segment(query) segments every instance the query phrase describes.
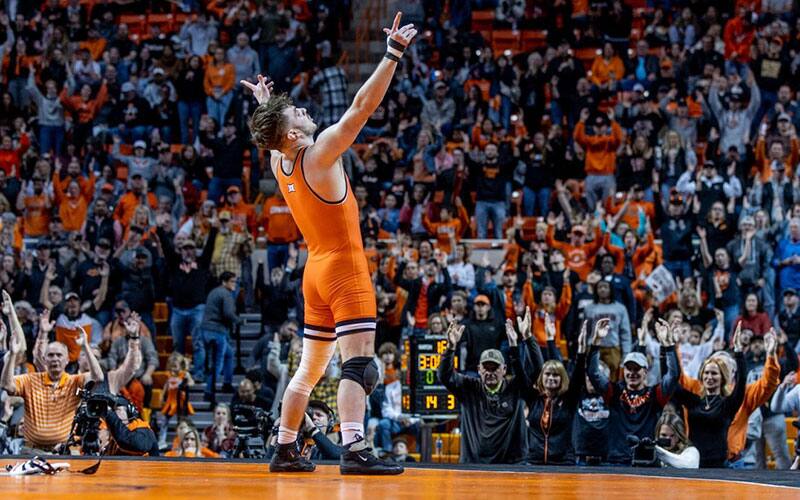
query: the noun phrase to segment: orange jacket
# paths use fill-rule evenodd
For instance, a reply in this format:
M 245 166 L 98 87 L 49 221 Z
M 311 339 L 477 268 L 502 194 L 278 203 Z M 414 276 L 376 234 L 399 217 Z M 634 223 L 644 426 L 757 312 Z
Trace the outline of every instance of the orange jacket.
M 755 149 L 755 165 L 761 178 L 762 182 L 768 182 L 771 178 L 772 173 L 771 162 L 767 153 L 767 143 L 765 138 L 760 136 L 757 141 Z M 792 179 L 794 165 L 800 161 L 800 142 L 796 137 L 791 139 L 790 144 L 790 152 L 784 159 L 785 174 L 788 179 Z
M 724 29 L 723 36 L 725 51 L 725 59 L 735 59 L 736 61 L 746 63 L 750 61 L 750 48 L 755 36 L 755 29 L 751 26 L 749 29 L 745 29 L 743 18 L 738 16 L 727 22 Z M 732 57 L 735 52 L 737 57 Z
M 131 220 L 137 207 L 140 205 L 140 197 L 136 196 L 133 192 L 129 191 L 121 197 L 114 211 L 114 218 L 119 221 L 122 225 L 127 227 Z M 152 210 L 157 209 L 157 200 L 154 194 L 148 191 L 147 196 L 147 203 Z
M 108 97 L 108 90 L 105 81 L 101 86 L 95 98 L 84 102 L 82 98 L 79 94 L 68 96 L 67 89 L 63 89 L 60 95 L 60 100 L 66 109 L 76 114 L 78 123 L 85 124 L 91 122 L 95 117 L 97 113 L 105 103 Z
M 614 74 L 614 80 L 621 81 L 625 73 L 625 68 L 621 59 L 617 56 L 613 56 L 610 60 L 606 60 L 603 56 L 597 56 L 594 60 L 591 69 L 591 79 L 594 84 L 600 86 L 605 84 L 610 80 L 612 71 Z
M 256 233 L 256 215 L 253 205 L 242 201 L 236 205 L 226 205 L 220 210 L 227 210 L 231 212 L 232 218 L 232 229 L 237 232 L 249 232 L 255 235 Z
M 432 235 L 436 236 L 437 240 L 437 246 L 445 253 L 449 254 L 454 250 L 451 248 L 450 235 L 453 235 L 455 242 L 459 243 L 464 228 L 469 225 L 469 219 L 463 220 L 465 212 L 459 211 L 459 219 L 452 219 L 447 222 L 431 222 L 427 214 L 427 209 L 423 215 L 422 223 L 425 229 Z
M 554 235 L 554 226 L 548 226 L 546 237 L 546 242 L 549 247 L 557 249 L 561 251 L 565 254 L 567 267 L 574 271 L 579 275 L 581 280 L 584 281 L 593 268 L 596 253 L 603 246 L 603 238 L 599 229 L 595 228 L 595 236 L 593 240 L 580 246 L 574 246 L 569 243 L 555 240 Z
M 215 87 L 221 87 L 223 94 L 232 90 L 235 83 L 235 69 L 233 65 L 229 63 L 224 63 L 221 65 L 217 65 L 212 61 L 206 69 L 204 79 L 204 88 L 207 95 L 213 98 Z
M 652 233 L 648 233 L 647 238 L 647 242 L 643 245 L 638 246 L 634 251 L 631 260 L 634 270 L 635 276 L 638 277 L 644 269 L 647 259 L 655 250 L 655 245 Z M 612 245 L 610 241 L 610 235 L 605 233 L 603 243 L 604 247 L 610 254 L 614 256 L 615 262 L 615 273 L 621 274 L 624 270 L 625 260 L 625 250 L 619 247 Z
M 780 382 L 780 367 L 775 356 L 768 356 L 760 379 L 746 386 L 744 399 L 742 404 L 729 427 L 727 436 L 728 446 L 728 459 L 734 459 L 744 449 L 746 438 L 749 417 L 758 407 L 769 402 Z M 702 385 L 700 381 L 688 376 L 682 372 L 679 381 L 683 388 L 698 395 L 702 394 Z
M 62 178 L 58 173 L 54 173 L 52 180 L 55 204 L 60 203 L 66 196 L 66 190 L 73 178 L 67 175 Z M 86 202 L 91 202 L 95 189 L 95 178 L 93 170 L 88 178 L 81 174 L 76 180 L 79 184 L 82 197 L 88 201 Z
M 584 122 L 579 122 L 576 126 L 574 132 L 574 139 L 585 151 L 585 170 L 588 175 L 614 175 L 616 168 L 616 164 L 617 150 L 622 143 L 623 135 L 622 129 L 617 123 L 612 121 L 611 124 L 611 134 L 599 136 L 595 135 L 586 135 Z

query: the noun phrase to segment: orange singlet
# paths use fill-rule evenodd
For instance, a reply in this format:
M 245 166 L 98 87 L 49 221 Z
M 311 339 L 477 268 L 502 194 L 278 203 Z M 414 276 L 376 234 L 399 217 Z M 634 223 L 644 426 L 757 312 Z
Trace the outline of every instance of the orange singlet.
M 327 201 L 320 196 L 307 184 L 304 172 L 304 156 L 307 148 L 303 148 L 298 153 L 290 172 L 285 172 L 281 160 L 276 172 L 277 181 L 292 215 L 306 242 L 309 253 L 303 276 L 303 291 L 305 307 L 303 336 L 315 340 L 335 340 L 337 336 L 374 331 L 376 323 L 376 301 L 361 238 L 358 207 L 339 158 L 334 168 L 338 168 L 345 177 L 346 191 L 342 200 Z

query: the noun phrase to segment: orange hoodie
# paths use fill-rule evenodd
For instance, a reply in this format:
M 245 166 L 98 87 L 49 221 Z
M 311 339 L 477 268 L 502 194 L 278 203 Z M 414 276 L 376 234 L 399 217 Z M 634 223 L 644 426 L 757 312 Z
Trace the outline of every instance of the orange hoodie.
M 563 252 L 565 256 L 566 266 L 577 273 L 584 282 L 594 266 L 595 255 L 603 244 L 603 238 L 600 230 L 596 228 L 593 240 L 580 246 L 574 246 L 567 242 L 563 242 L 555 240 L 554 235 L 554 226 L 548 226 L 546 237 L 546 242 L 549 247 L 557 249 Z
M 563 338 L 560 329 L 561 323 L 568 313 L 571 305 L 572 294 L 571 287 L 568 280 L 565 280 L 562 289 L 560 299 L 553 311 L 545 311 L 544 307 L 539 305 L 534 302 L 533 327 L 533 333 L 540 346 L 546 346 L 545 317 L 546 312 L 554 316 L 556 329 L 556 343 Z
M 780 367 L 775 356 L 768 356 L 760 379 L 746 386 L 744 399 L 742 404 L 729 427 L 727 436 L 728 446 L 728 459 L 735 459 L 742 451 L 745 445 L 749 416 L 760 406 L 769 402 L 780 382 Z M 700 381 L 688 376 L 682 372 L 679 381 L 682 387 L 699 396 L 702 392 L 702 385 Z
M 765 183 L 771 179 L 772 172 L 771 161 L 767 152 L 767 140 L 763 137 L 759 137 L 756 144 L 755 151 L 755 165 L 761 178 L 761 181 Z M 785 174 L 788 179 L 792 179 L 794 166 L 800 161 L 800 141 L 795 137 L 790 140 L 790 152 L 785 156 L 784 160 Z
M 585 171 L 587 175 L 614 175 L 616 168 L 616 164 L 617 150 L 622 143 L 623 135 L 622 129 L 616 122 L 611 121 L 611 135 L 586 135 L 584 122 L 579 122 L 576 126 L 574 132 L 574 139 L 585 151 Z

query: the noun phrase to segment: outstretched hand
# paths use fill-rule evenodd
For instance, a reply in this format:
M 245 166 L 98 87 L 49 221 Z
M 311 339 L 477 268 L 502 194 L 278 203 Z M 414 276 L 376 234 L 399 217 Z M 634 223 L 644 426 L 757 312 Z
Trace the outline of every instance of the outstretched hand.
M 257 75 L 258 83 L 254 84 L 245 80 L 241 80 L 240 83 L 251 90 L 255 99 L 260 104 L 266 103 L 271 96 L 273 86 L 275 82 L 271 81 L 267 82 L 267 78 L 260 74 Z
M 383 28 L 383 32 L 387 35 L 388 39 L 387 41 L 392 40 L 399 43 L 405 47 L 409 45 L 412 39 L 416 36 L 417 32 L 413 24 L 408 24 L 400 27 L 400 21 L 402 16 L 402 12 L 398 12 L 395 17 L 393 23 L 392 28 Z

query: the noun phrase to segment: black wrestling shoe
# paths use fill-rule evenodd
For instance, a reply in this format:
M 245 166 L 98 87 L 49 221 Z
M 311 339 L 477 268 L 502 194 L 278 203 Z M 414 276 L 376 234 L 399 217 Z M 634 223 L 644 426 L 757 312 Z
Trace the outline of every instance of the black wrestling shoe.
M 302 456 L 297 448 L 296 442 L 286 444 L 279 444 L 277 445 L 269 467 L 270 472 L 312 472 L 316 469 L 314 464 Z
M 360 442 L 360 440 L 353 443 L 343 451 L 340 460 L 340 473 L 343 475 L 396 475 L 401 474 L 405 471 L 402 466 L 390 459 L 380 459 L 373 455 L 371 448 L 363 448 L 357 451 L 349 449 L 354 445 Z

